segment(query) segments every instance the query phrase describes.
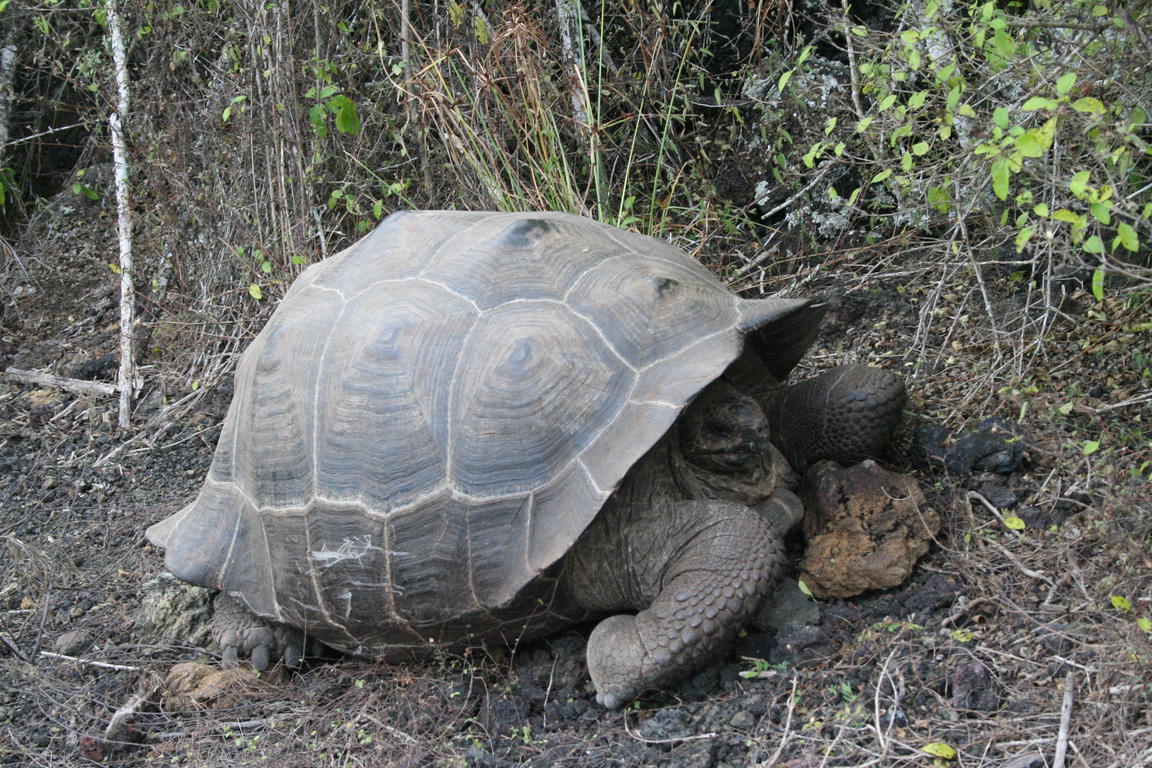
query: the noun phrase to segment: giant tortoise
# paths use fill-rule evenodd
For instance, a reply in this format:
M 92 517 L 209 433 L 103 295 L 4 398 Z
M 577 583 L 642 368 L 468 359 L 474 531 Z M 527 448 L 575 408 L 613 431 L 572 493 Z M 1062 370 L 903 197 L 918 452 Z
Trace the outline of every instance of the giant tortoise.
M 779 482 L 786 455 L 794 467 L 822 457 L 854 462 L 883 448 L 905 402 L 901 380 L 877 369 L 849 365 L 789 388 L 779 385 L 811 344 L 824 309 L 814 301 L 734 297 L 708 270 L 665 242 L 564 213 L 403 212 L 391 215 L 359 243 L 303 272 L 239 362 L 233 398 L 207 478 L 195 501 L 147 531 L 176 577 L 220 591 L 215 631 L 226 656 L 249 655 L 258 667 L 274 656 L 296 664 L 305 635 L 346 653 L 392 659 L 443 648 L 515 643 L 578 621 L 601 618 L 588 640 L 588 666 L 600 703 L 613 708 L 698 667 L 733 635 L 771 587 L 781 564 L 781 536 L 800 504 Z

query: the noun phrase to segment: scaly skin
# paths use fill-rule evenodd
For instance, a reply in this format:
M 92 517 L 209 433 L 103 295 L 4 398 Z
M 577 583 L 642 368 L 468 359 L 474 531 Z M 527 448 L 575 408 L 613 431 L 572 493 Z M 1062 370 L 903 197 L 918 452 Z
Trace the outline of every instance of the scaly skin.
M 213 635 L 222 652 L 222 660 L 225 665 L 234 664 L 240 658 L 249 658 L 254 669 L 261 671 L 282 660 L 290 668 L 298 667 L 305 653 L 307 639 L 303 632 L 291 627 L 262 620 L 233 598 L 222 592 L 214 601 L 213 626 Z
M 587 651 L 589 668 L 599 704 L 616 709 L 645 691 L 688 674 L 721 650 L 756 608 L 774 583 L 783 560 L 780 535 L 752 509 L 724 502 L 680 502 L 676 517 L 690 525 L 681 536 L 669 530 L 677 556 L 666 563 L 654 601 L 634 616 L 623 614 L 612 615 L 596 626 L 589 640 Z

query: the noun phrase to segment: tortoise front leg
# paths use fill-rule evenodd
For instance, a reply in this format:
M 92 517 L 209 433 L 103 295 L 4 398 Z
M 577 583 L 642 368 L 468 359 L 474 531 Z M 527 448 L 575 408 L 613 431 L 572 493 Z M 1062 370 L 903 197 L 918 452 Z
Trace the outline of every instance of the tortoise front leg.
M 741 505 L 716 501 L 678 501 L 668 525 L 646 533 L 643 541 L 627 542 L 632 560 L 663 556 L 665 562 L 656 565 L 655 598 L 636 615 L 614 615 L 602 621 L 593 631 L 587 649 L 588 663 L 598 702 L 611 709 L 624 705 L 642 692 L 687 675 L 720 651 L 764 598 L 776 578 L 783 559 L 780 533 L 756 512 Z M 642 581 L 647 562 L 629 563 L 632 576 Z

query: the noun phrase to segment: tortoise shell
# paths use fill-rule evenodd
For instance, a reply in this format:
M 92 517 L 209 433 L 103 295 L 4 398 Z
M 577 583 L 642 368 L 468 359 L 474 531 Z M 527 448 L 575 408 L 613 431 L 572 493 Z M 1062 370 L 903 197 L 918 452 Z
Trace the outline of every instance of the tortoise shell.
M 700 264 L 666 243 L 565 213 L 402 212 L 391 216 L 355 245 L 303 272 L 239 362 L 233 397 L 205 483 L 194 502 L 148 530 L 150 541 L 167 549 L 166 566 L 183 580 L 230 592 L 261 617 L 297 626 L 342 651 L 385 656 L 394 648 L 466 643 L 533 610 L 529 596 L 581 534 L 634 463 L 660 439 L 690 400 L 741 355 L 747 334 L 759 328 L 773 374 L 782 379 L 811 341 L 803 300 L 739 300 Z

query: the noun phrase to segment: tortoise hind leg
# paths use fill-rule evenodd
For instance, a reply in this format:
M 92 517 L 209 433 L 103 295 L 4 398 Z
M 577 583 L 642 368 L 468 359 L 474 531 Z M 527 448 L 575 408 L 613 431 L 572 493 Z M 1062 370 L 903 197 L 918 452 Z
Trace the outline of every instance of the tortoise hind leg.
M 741 505 L 714 501 L 691 501 L 678 503 L 675 516 L 678 525 L 671 530 L 663 530 L 667 556 L 662 568 L 652 603 L 635 615 L 612 615 L 596 626 L 587 644 L 588 665 L 599 703 L 611 709 L 621 706 L 645 691 L 687 675 L 718 653 L 757 607 L 773 583 L 783 558 L 780 537 L 776 529 L 752 510 Z M 678 537 L 674 532 L 690 532 Z M 653 556 L 653 546 L 645 556 Z
M 222 652 L 222 660 L 226 665 L 235 664 L 239 658 L 249 658 L 254 669 L 262 671 L 281 659 L 288 668 L 295 668 L 299 666 L 307 648 L 308 638 L 300 630 L 284 625 L 266 621 L 256 616 L 237 600 L 222 592 L 215 598 L 213 620 L 213 635 Z

